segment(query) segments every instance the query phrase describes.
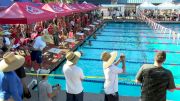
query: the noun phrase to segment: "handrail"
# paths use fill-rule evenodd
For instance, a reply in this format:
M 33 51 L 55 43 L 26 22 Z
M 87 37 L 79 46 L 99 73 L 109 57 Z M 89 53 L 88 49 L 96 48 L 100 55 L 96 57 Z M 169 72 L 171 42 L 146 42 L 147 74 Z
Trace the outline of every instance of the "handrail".
M 126 81 L 124 82 L 120 82 L 119 84 L 129 85 L 134 86 L 140 86 L 141 84 L 140 83 L 136 83 L 135 80 L 133 80 L 125 78 L 118 78 L 118 80 L 122 81 Z M 65 79 L 64 76 L 65 75 L 59 74 L 42 74 L 30 73 L 26 73 L 26 75 L 33 76 L 43 76 L 44 75 L 52 77 L 56 77 L 56 78 L 60 77 L 61 79 Z M 103 79 L 104 81 L 104 77 L 102 76 L 85 76 L 85 81 L 92 82 L 98 82 L 103 83 L 103 81 L 95 80 L 87 80 L 90 79 Z M 176 84 L 177 88 L 176 86 L 176 90 L 180 90 L 180 84 Z
M 145 22 L 151 27 L 155 30 L 159 31 L 160 30 L 163 34 L 168 32 L 169 34 L 169 40 L 172 36 L 173 41 L 175 42 L 176 41 L 177 46 L 179 42 L 178 43 L 180 36 L 180 34 L 170 29 L 165 27 L 160 24 L 156 23 L 157 22 L 153 19 L 151 19 L 145 16 L 143 12 L 139 9 L 137 11 L 137 18 L 139 18 L 141 20 Z

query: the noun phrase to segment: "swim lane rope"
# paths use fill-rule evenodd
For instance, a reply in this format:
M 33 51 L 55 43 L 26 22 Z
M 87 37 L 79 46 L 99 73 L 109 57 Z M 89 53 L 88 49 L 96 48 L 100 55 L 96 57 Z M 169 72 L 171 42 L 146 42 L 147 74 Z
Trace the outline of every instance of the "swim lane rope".
M 138 49 L 132 49 L 118 48 L 105 48 L 91 47 L 82 47 L 88 49 L 93 49 L 106 50 L 111 50 L 124 51 L 137 51 L 150 52 L 158 52 L 158 50 L 152 50 Z M 163 50 L 167 53 L 180 53 L 180 51 L 175 51 L 167 50 Z
M 134 38 L 140 38 L 138 37 L 145 38 L 156 38 L 165 39 L 169 39 L 169 37 L 161 36 L 133 36 L 125 35 L 127 36 L 123 35 L 96 35 L 98 36 L 102 36 L 115 37 L 121 37 Z
M 89 82 L 104 83 L 104 77 L 102 76 L 85 76 L 85 80 L 83 80 Z M 141 86 L 141 84 L 140 83 L 136 83 L 135 80 L 133 80 L 125 78 L 118 78 L 118 80 L 123 81 L 118 83 L 119 84 L 125 85 L 136 86 Z M 64 80 L 65 79 L 64 75 L 58 74 L 42 74 L 30 73 L 26 73 L 27 75 L 32 76 L 40 76 L 45 75 L 50 77 L 54 77 L 54 79 L 63 79 Z M 180 84 L 176 84 L 176 90 L 180 90 Z M 91 80 L 93 79 L 102 79 L 100 80 Z
M 163 42 L 159 43 L 161 42 L 137 42 L 133 41 L 129 42 L 123 41 L 115 41 L 117 40 L 113 41 L 109 41 L 99 40 L 90 40 L 90 41 L 103 42 L 110 42 L 123 43 L 128 43 L 141 44 L 163 44 L 167 45 L 174 44 L 174 43 Z

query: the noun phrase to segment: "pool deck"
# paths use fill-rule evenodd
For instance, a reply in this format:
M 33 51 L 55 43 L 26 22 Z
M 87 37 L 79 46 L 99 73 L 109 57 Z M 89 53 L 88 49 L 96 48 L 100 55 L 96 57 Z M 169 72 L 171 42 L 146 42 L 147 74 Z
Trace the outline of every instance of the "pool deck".
M 84 93 L 84 101 L 104 101 L 104 95 L 102 94 L 98 94 L 88 93 Z M 66 101 L 66 95 L 65 91 L 60 91 L 58 95 L 59 96 L 54 97 L 53 100 L 54 101 Z M 123 96 L 119 96 L 119 101 L 139 101 L 139 98 L 137 97 L 133 97 Z M 34 91 L 31 91 L 32 97 L 31 99 L 24 99 L 24 101 L 38 101 L 38 93 Z

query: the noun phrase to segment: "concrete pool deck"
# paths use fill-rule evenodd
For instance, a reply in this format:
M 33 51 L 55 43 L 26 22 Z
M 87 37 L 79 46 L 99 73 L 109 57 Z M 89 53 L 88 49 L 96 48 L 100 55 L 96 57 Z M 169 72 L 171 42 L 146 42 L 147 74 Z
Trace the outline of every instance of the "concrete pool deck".
M 104 95 L 102 94 L 98 94 L 88 93 L 84 93 L 84 101 L 104 101 Z M 54 98 L 53 101 L 66 101 L 66 96 L 65 91 L 60 91 L 57 97 Z M 119 96 L 119 101 L 139 101 L 139 98 L 137 97 L 133 97 L 123 96 Z M 32 98 L 30 99 L 24 99 L 24 101 L 38 101 L 38 96 L 37 92 L 33 91 L 31 91 L 32 95 Z
M 85 91 L 84 96 L 84 101 L 104 101 L 104 94 L 87 93 Z M 38 92 L 34 90 L 30 89 L 33 87 L 31 85 L 30 88 L 29 87 L 31 94 L 31 99 L 25 99 L 22 101 L 39 101 L 38 98 Z M 66 101 L 66 92 L 64 90 L 60 90 L 59 94 L 52 100 L 54 101 Z M 119 101 L 139 101 L 139 97 L 125 96 L 119 96 Z M 27 86 L 31 81 L 33 79 L 37 79 L 37 78 L 32 76 L 27 76 L 26 79 Z M 39 77 L 38 81 L 40 79 Z

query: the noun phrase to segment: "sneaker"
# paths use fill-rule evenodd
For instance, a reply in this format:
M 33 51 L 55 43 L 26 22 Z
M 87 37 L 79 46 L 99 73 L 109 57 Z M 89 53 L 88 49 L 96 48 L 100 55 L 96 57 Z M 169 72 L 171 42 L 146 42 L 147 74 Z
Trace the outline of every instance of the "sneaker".
M 37 72 L 39 74 L 49 74 L 50 73 L 50 69 L 38 69 Z
M 40 74 L 41 69 L 39 69 L 35 72 L 38 74 Z
M 31 72 L 34 72 L 35 71 L 33 67 L 31 67 L 30 71 L 31 69 Z

